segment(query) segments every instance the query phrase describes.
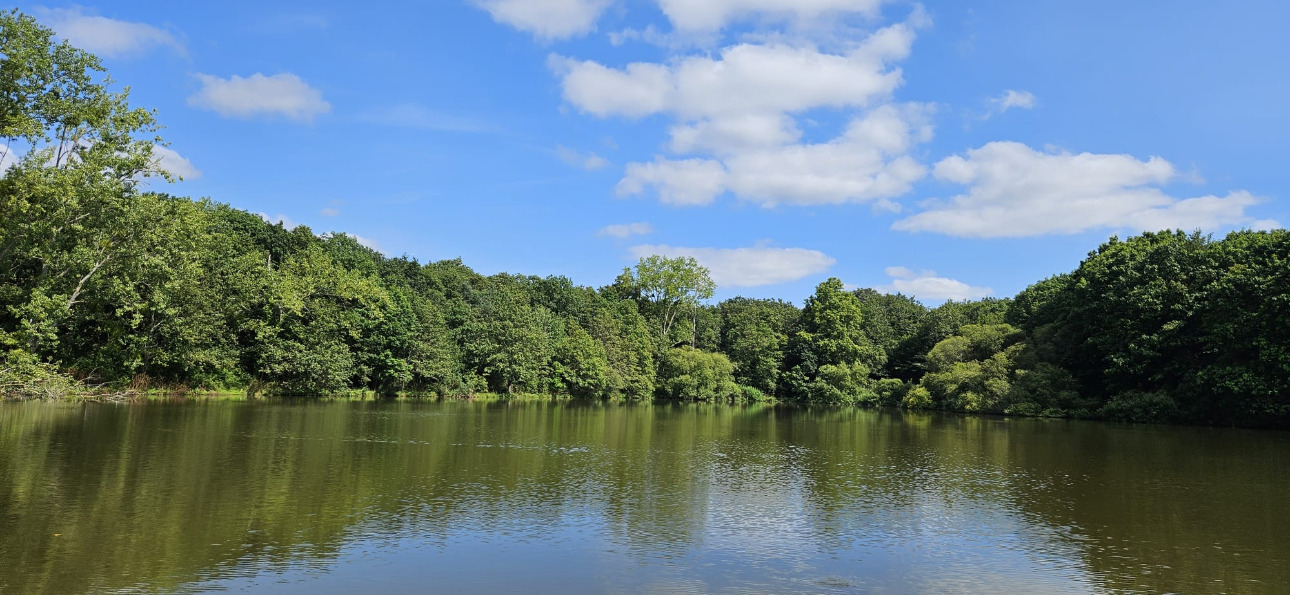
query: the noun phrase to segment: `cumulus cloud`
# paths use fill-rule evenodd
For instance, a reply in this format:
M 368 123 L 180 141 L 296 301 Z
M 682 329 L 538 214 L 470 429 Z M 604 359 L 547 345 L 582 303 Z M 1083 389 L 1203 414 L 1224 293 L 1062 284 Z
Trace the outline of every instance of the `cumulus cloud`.
M 707 205 L 727 191 L 763 206 L 840 204 L 850 202 L 883 202 L 907 193 L 914 183 L 926 176 L 926 168 L 905 153 L 914 145 L 930 139 L 929 108 L 917 105 L 885 105 L 853 120 L 841 136 L 824 143 L 758 147 L 754 145 L 725 151 L 723 161 L 708 159 L 670 160 L 659 158 L 654 163 L 630 164 L 618 188 L 619 195 L 640 194 L 652 188 L 664 203 L 680 206 Z
M 653 162 L 628 164 L 624 178 L 617 184 L 616 191 L 619 196 L 637 195 L 649 189 L 655 190 L 662 202 L 677 206 L 699 206 L 709 204 L 726 189 L 727 173 L 723 165 L 718 161 L 705 159 L 669 160 L 660 157 Z
M 640 258 L 655 255 L 670 257 L 692 257 L 710 271 L 713 281 L 720 287 L 754 287 L 784 283 L 824 273 L 835 264 L 836 260 L 821 252 L 800 248 L 780 248 L 761 246 L 734 249 L 681 247 L 662 245 L 639 245 L 629 248 L 633 257 Z
M 784 114 L 739 114 L 673 126 L 670 130 L 672 152 L 680 154 L 699 153 L 712 153 L 720 155 L 730 155 L 753 149 L 768 149 L 783 146 L 797 141 L 801 134 L 792 118 Z
M 1256 231 L 1269 231 L 1283 228 L 1282 224 L 1279 221 L 1271 219 L 1263 219 L 1254 221 L 1249 224 L 1249 229 Z
M 203 87 L 198 92 L 187 99 L 190 106 L 214 111 L 225 117 L 247 118 L 262 115 L 276 115 L 299 121 L 312 121 L 315 117 L 330 112 L 330 104 L 324 100 L 321 91 L 310 86 L 295 74 L 283 73 L 270 76 L 257 73 L 249 77 L 234 75 L 227 79 L 207 74 L 196 74 Z
M 662 0 L 658 0 L 660 8 L 677 29 L 691 31 L 707 31 L 721 29 L 733 20 L 755 16 L 785 20 L 805 21 L 838 14 L 853 13 L 869 17 L 877 15 L 884 0 Z
M 654 232 L 653 226 L 647 222 L 636 222 L 634 223 L 609 225 L 601 229 L 597 233 L 598 236 L 624 239 L 633 236 L 650 234 Z
M 557 157 L 568 165 L 590 171 L 602 169 L 610 165 L 609 161 L 593 152 L 583 154 L 574 149 L 562 146 L 558 146 L 556 150 Z
M 168 147 L 158 145 L 153 147 L 153 157 L 161 169 L 187 180 L 194 180 L 201 177 L 201 171 L 194 166 L 190 160 Z
M 488 12 L 496 21 L 533 34 L 537 37 L 549 40 L 569 38 L 591 32 L 600 16 L 610 4 L 609 0 L 475 0 L 475 4 Z
M 892 92 L 903 81 L 899 68 L 889 68 L 889 63 L 908 57 L 914 37 L 914 27 L 903 22 L 879 30 L 846 54 L 832 54 L 808 47 L 743 43 L 723 49 L 719 57 L 691 56 L 672 64 L 634 62 L 621 69 L 552 55 L 550 65 L 560 75 L 565 99 L 579 110 L 601 117 L 616 116 L 638 117 L 667 111 L 687 120 L 750 114 L 772 114 L 801 111 L 819 107 L 864 107 Z
M 665 204 L 684 206 L 708 205 L 726 192 L 763 206 L 836 204 L 850 202 L 872 202 L 886 207 L 926 175 L 926 168 L 909 154 L 915 145 L 931 139 L 930 105 L 889 103 L 891 94 L 902 82 L 901 70 L 893 64 L 909 55 L 917 26 L 913 20 L 881 28 L 843 52 L 831 53 L 810 45 L 742 43 L 722 49 L 718 55 L 693 55 L 665 63 L 632 63 L 619 68 L 552 55 L 549 65 L 559 74 L 566 101 L 581 111 L 599 117 L 641 117 L 659 114 L 672 116 L 670 151 L 681 158 L 658 155 L 652 162 L 629 163 L 617 188 L 618 195 L 653 193 Z M 849 110 L 853 113 L 845 129 L 830 141 L 803 143 L 796 116 L 819 107 Z M 718 12 L 799 8 L 806 12 L 835 10 L 841 3 L 721 2 Z
M 955 279 L 937 276 L 934 271 L 926 271 L 916 272 L 904 267 L 888 267 L 884 272 L 892 279 L 889 284 L 873 287 L 878 291 L 891 294 L 899 293 L 930 301 L 979 299 L 993 294 L 992 288 L 972 286 Z
M 1247 192 L 1237 190 L 1222 197 L 1214 195 L 1183 199 L 1171 197 L 1159 187 L 1180 177 L 1174 165 L 1157 156 L 1144 161 L 1129 155 L 1056 152 L 1047 154 L 1016 142 L 992 142 L 961 156 L 948 157 L 935 165 L 935 178 L 966 187 L 966 192 L 951 199 L 928 204 L 922 212 L 897 221 L 892 228 L 905 231 L 932 231 L 960 237 L 1023 237 L 1122 228 L 1142 230 L 1211 228 L 1252 223 L 1245 210 L 1261 201 Z
M 124 21 L 85 13 L 79 6 L 66 9 L 43 9 L 37 13 L 60 37 L 77 47 L 105 57 L 114 58 L 136 56 L 158 46 L 166 46 L 182 52 L 184 47 L 169 33 L 156 27 L 142 23 Z

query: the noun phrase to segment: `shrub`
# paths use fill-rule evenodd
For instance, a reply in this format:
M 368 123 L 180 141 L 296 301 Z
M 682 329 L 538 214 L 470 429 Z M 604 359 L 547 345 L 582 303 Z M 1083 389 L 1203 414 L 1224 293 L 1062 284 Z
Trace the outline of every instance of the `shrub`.
M 1177 417 L 1178 407 L 1174 399 L 1162 391 L 1152 392 L 1127 391 L 1116 395 L 1098 411 L 1098 416 L 1111 420 L 1139 423 L 1171 421 Z
M 0 355 L 0 397 L 7 398 L 40 399 L 59 399 L 87 392 L 86 387 L 70 376 L 59 371 L 52 365 L 41 361 L 34 355 L 22 349 L 13 349 Z
M 660 397 L 664 398 L 693 401 L 735 400 L 744 393 L 733 379 L 734 366 L 724 354 L 707 352 L 688 347 L 669 349 L 663 356 L 659 372 L 658 391 Z

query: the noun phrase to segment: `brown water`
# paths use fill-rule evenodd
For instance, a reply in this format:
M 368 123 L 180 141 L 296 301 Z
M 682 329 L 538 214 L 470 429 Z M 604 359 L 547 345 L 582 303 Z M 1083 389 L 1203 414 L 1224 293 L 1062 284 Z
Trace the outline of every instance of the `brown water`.
M 161 592 L 221 589 L 275 593 L 430 592 L 769 592 L 1287 592 L 1290 584 L 1290 434 L 1282 433 L 829 409 L 656 405 L 200 401 L 122 405 L 0 403 L 0 593 Z

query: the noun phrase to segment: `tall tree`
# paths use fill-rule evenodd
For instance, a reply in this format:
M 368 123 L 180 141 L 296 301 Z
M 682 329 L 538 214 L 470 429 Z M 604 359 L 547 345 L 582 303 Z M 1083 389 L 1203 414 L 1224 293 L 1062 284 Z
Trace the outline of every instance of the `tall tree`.
M 806 301 L 797 330 L 790 340 L 785 364 L 789 368 L 784 376 L 782 392 L 792 398 L 817 401 L 844 402 L 863 400 L 871 395 L 867 393 L 870 374 L 885 363 L 885 354 L 871 342 L 864 332 L 864 318 L 861 303 L 854 294 L 844 291 L 842 282 L 834 277 L 818 285 L 814 295 Z
M 152 111 L 130 108 L 126 91 L 114 92 L 98 58 L 65 43 L 53 43 L 53 32 L 26 16 L 13 11 L 0 14 L 0 133 L 3 156 L 9 160 L 22 151 L 23 155 L 0 179 L 0 286 L 7 316 L 13 316 L 20 342 L 33 351 L 52 348 L 77 310 L 84 308 L 88 294 L 127 260 L 143 254 L 151 222 L 140 213 L 141 181 L 154 176 L 169 177 L 153 156 L 157 128 Z
M 658 311 L 661 328 L 661 337 L 666 341 L 669 337 L 678 315 L 688 311 L 692 316 L 691 347 L 697 343 L 697 319 L 699 304 L 704 300 L 711 298 L 716 288 L 708 270 L 691 257 L 670 258 L 656 255 L 640 259 L 635 269 L 634 286 L 639 288 L 642 297 L 652 303 Z

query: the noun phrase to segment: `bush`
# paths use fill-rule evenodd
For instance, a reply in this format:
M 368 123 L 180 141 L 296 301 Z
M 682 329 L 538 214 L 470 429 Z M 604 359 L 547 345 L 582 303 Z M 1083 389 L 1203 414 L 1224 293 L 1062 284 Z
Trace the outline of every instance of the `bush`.
M 741 397 L 743 392 L 733 379 L 734 366 L 724 354 L 701 351 L 690 347 L 670 348 L 663 356 L 658 378 L 658 395 L 663 398 L 692 401 L 734 400 Z
M 820 367 L 816 379 L 810 383 L 808 390 L 809 400 L 816 403 L 837 404 L 867 403 L 876 402 L 878 396 L 870 389 L 869 368 L 859 362 L 851 364 L 824 365 Z
M 0 355 L 0 398 L 29 399 L 58 399 L 88 392 L 86 387 L 70 376 L 59 371 L 52 365 L 41 361 L 34 355 L 22 349 L 13 349 Z
M 746 402 L 765 402 L 773 399 L 757 388 L 752 386 L 740 385 L 738 388 L 740 393 L 739 400 Z
M 901 380 L 893 378 L 885 378 L 877 381 L 874 385 L 873 390 L 877 398 L 875 404 L 879 406 L 899 406 L 905 396 L 912 387 L 912 384 L 908 384 Z
M 1085 414 L 1091 406 L 1089 401 L 1080 396 L 1077 383 L 1072 375 L 1064 369 L 1047 363 L 1040 363 L 1031 370 L 1018 370 L 1015 375 L 1015 380 L 1006 398 L 1006 405 L 1004 412 L 1011 415 L 1044 416 L 1078 415 Z
M 1140 423 L 1173 421 L 1177 417 L 1178 407 L 1174 399 L 1162 391 L 1152 392 L 1127 391 L 1116 395 L 1098 411 L 1098 416 L 1109 420 Z
M 922 386 L 916 386 L 909 390 L 904 396 L 901 402 L 901 406 L 907 409 L 927 409 L 933 406 L 932 396 L 930 392 Z

